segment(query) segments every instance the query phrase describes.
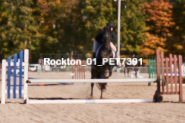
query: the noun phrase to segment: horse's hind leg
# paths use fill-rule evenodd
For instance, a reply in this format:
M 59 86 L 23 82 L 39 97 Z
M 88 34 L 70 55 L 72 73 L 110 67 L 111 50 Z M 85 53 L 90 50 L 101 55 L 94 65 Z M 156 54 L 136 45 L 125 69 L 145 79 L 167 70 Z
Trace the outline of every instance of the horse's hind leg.
M 93 96 L 93 89 L 94 83 L 91 83 L 91 96 Z
M 101 86 L 101 94 L 100 99 L 102 99 L 103 95 L 103 91 L 105 88 L 105 84 L 102 83 Z

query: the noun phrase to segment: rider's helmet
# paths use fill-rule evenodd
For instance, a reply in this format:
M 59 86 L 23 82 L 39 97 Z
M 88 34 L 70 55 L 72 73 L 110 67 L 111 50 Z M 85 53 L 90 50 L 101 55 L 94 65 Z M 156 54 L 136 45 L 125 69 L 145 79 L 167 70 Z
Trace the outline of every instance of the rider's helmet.
M 109 22 L 108 21 L 107 26 L 111 28 L 111 27 L 114 28 L 114 23 L 113 22 Z

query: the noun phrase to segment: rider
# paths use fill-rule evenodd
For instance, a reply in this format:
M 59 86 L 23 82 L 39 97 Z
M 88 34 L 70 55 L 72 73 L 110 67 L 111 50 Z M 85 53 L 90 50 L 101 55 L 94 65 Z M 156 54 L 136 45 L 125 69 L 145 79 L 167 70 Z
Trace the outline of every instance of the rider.
M 104 27 L 104 30 L 97 35 L 94 42 L 93 47 L 93 58 L 97 57 L 95 55 L 98 48 L 102 43 L 103 37 L 103 33 L 105 30 L 106 29 L 108 29 L 110 31 L 111 35 L 111 41 L 113 41 L 113 42 L 117 42 L 117 39 L 114 32 L 113 33 L 114 23 L 112 22 L 108 22 L 106 26 L 107 27 Z M 111 48 L 115 53 L 117 50 L 114 44 L 111 42 L 110 43 Z

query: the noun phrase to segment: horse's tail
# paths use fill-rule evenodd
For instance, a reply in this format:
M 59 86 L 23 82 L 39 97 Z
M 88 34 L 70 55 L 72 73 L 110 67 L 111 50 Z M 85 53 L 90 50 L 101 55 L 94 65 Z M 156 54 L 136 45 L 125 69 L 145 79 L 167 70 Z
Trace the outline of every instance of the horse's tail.
M 96 83 L 96 87 L 97 86 L 99 90 L 103 89 L 103 91 L 106 90 L 107 84 L 108 83 Z

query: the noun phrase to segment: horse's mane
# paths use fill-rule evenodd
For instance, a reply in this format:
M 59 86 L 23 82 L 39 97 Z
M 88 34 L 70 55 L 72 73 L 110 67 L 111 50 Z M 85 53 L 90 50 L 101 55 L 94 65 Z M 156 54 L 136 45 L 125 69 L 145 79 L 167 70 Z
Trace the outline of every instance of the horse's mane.
M 107 27 L 104 28 L 103 37 L 105 41 L 105 39 L 109 40 L 110 43 L 111 37 L 111 33 L 109 28 Z

